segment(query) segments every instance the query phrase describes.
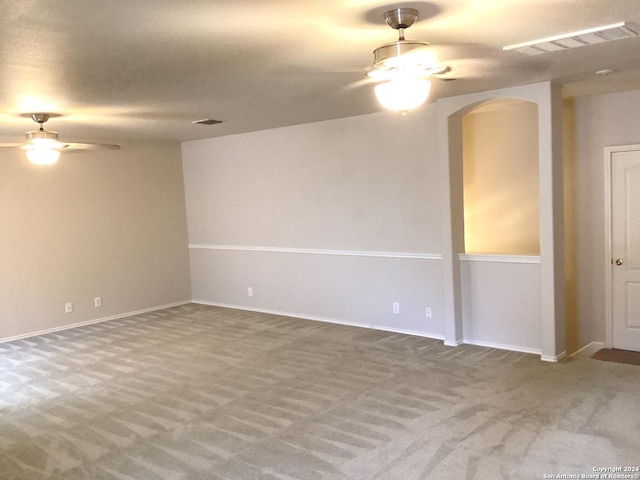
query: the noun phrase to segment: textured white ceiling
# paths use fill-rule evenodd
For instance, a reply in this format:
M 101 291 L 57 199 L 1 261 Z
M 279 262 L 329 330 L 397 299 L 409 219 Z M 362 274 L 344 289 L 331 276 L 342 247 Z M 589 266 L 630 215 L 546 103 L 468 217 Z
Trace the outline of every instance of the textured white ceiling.
M 430 2 L 389 3 L 361 0 L 181 0 L 0 0 L 0 136 L 3 141 L 17 141 L 36 124 L 16 114 L 35 111 L 51 111 L 65 115 L 47 124 L 66 141 L 104 141 L 110 143 L 152 139 L 182 141 L 369 113 L 380 110 L 371 85 L 363 84 L 364 69 L 372 63 L 372 50 L 379 45 L 397 39 L 397 33 L 384 24 L 383 11 L 406 5 L 420 10 L 419 21 L 406 32 L 407 38 L 430 42 L 441 60 L 452 65 L 458 80 L 451 82 L 434 81 L 431 99 L 552 79 L 565 84 L 567 95 L 582 95 L 640 88 L 640 37 L 533 57 L 502 51 L 502 46 L 622 21 L 640 22 L 639 0 L 437 0 Z M 211 117 L 225 122 L 215 126 L 192 125 L 191 121 Z M 594 72 L 608 67 L 618 72 L 603 78 Z

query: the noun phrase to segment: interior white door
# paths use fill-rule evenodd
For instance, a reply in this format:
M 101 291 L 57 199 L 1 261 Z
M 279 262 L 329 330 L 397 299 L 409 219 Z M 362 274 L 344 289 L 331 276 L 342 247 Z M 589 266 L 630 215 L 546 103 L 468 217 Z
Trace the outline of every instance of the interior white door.
M 613 152 L 611 167 L 611 208 L 612 244 L 612 348 L 640 351 L 640 150 Z

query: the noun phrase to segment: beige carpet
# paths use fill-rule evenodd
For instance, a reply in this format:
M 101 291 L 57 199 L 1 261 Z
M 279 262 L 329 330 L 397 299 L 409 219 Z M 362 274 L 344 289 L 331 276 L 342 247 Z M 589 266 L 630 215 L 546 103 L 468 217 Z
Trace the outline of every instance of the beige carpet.
M 558 364 L 542 363 L 537 356 L 469 346 L 447 348 L 439 341 L 403 335 L 198 305 L 188 305 L 0 345 L 0 479 L 5 480 L 196 480 L 296 480 L 541 479 L 545 475 L 593 473 L 594 467 L 637 465 L 640 424 L 640 378 L 638 367 L 578 358 Z

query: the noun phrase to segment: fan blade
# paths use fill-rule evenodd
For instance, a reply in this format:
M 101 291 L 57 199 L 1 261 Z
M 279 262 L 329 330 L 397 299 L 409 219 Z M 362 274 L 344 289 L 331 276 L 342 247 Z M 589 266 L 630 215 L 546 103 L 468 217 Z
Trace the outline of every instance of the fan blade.
M 107 144 L 83 143 L 63 142 L 59 142 L 54 148 L 63 152 L 70 151 L 104 150 L 118 150 L 121 148 L 119 145 Z M 24 143 L 0 143 L 0 148 L 28 148 L 30 144 L 22 142 Z
M 0 143 L 0 148 L 21 148 L 25 145 L 24 141 L 23 143 Z
M 419 47 L 406 54 L 414 56 L 426 64 L 432 62 L 437 65 L 441 65 L 449 67 L 447 71 L 440 73 L 433 74 L 432 77 L 443 79 L 466 78 L 492 75 L 496 74 L 491 69 L 497 69 L 500 62 L 499 56 L 501 52 L 497 49 L 485 45 L 475 44 L 459 44 L 455 45 L 439 44 Z
M 64 151 L 79 150 L 118 150 L 121 148 L 119 145 L 107 144 L 83 143 L 79 143 L 63 142 L 65 146 Z
M 377 83 L 377 81 L 370 77 L 365 77 L 358 80 L 350 83 L 342 87 L 345 90 L 349 90 L 357 88 L 375 83 Z

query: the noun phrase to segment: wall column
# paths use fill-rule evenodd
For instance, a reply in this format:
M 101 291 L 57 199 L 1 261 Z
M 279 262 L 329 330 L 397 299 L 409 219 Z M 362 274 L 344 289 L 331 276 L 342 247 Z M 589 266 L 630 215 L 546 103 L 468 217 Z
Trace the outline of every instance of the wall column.
M 438 118 L 440 178 L 443 197 L 449 204 L 443 209 L 442 224 L 443 289 L 445 345 L 458 345 L 464 341 L 459 256 L 464 250 L 464 236 L 462 190 L 462 117 L 480 104 L 498 99 L 519 99 L 538 104 L 538 122 L 540 211 L 541 315 L 540 321 L 541 349 L 541 360 L 556 361 L 565 355 L 564 241 L 563 206 L 562 121 L 562 108 L 561 87 L 547 82 L 443 99 L 438 101 Z
M 438 129 L 439 133 L 441 190 L 446 203 L 442 217 L 442 230 L 443 234 L 442 249 L 443 282 L 444 344 L 451 346 L 457 346 L 463 343 L 463 332 L 461 278 L 459 254 L 464 252 L 464 209 L 463 188 L 462 115 L 455 114 L 450 116 L 440 115 L 438 119 Z
M 540 235 L 542 322 L 541 328 L 542 340 L 542 349 L 541 358 L 546 361 L 557 361 L 566 354 L 564 248 L 563 166 L 562 157 L 562 93 L 560 85 L 547 84 L 549 101 L 539 103 L 539 171 L 540 193 Z

